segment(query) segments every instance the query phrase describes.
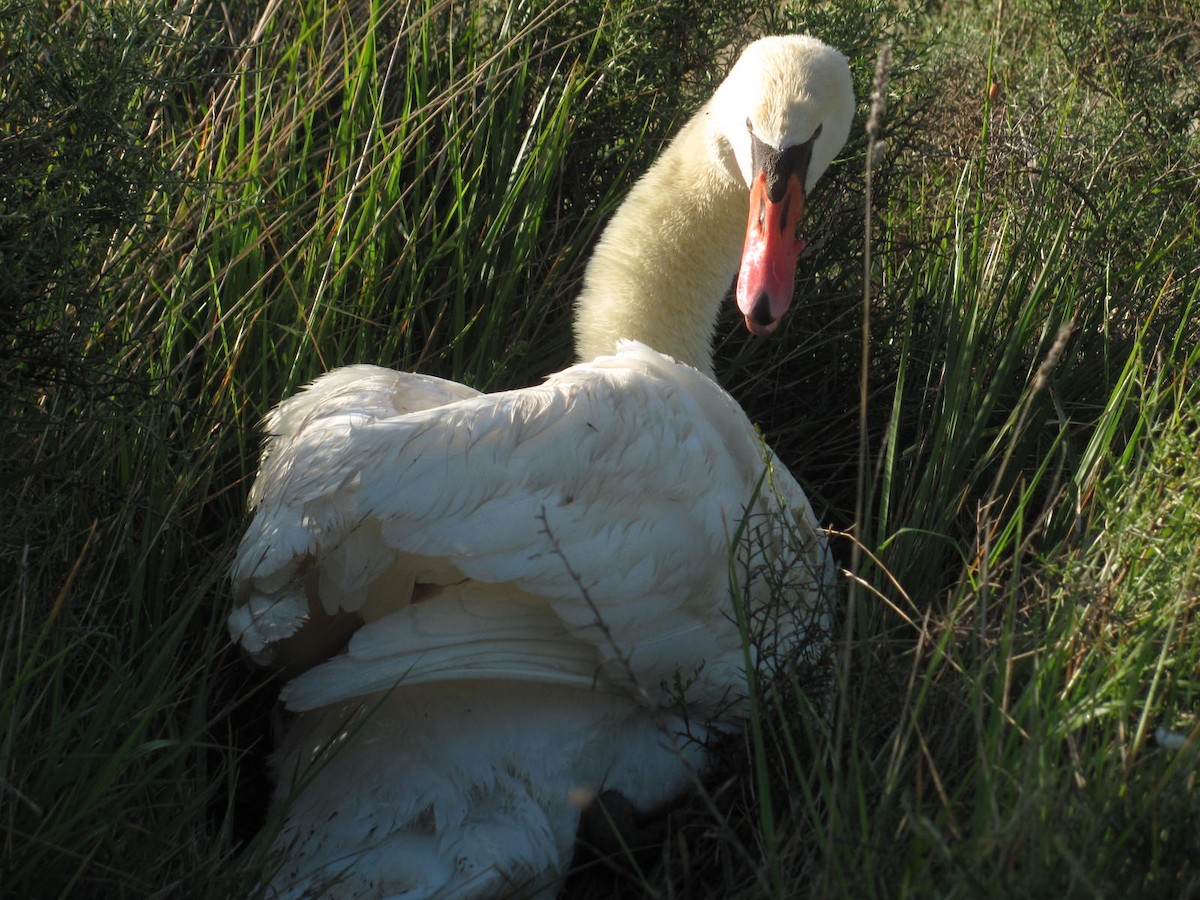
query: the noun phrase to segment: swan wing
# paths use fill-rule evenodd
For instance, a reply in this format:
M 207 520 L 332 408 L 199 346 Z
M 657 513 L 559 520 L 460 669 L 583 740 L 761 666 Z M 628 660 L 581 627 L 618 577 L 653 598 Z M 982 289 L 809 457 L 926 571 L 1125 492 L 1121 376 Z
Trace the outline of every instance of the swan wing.
M 787 509 L 810 535 L 801 550 L 821 562 L 825 551 L 804 493 L 780 467 L 764 489 L 770 457 L 738 406 L 707 377 L 639 345 L 625 344 L 617 355 L 569 368 L 535 388 L 466 398 L 400 415 L 376 415 L 358 407 L 311 417 L 268 454 L 255 488 L 258 508 L 234 563 L 235 590 L 241 602 L 230 623 L 235 635 L 250 652 L 261 652 L 300 629 L 317 598 L 325 613 L 356 612 L 366 623 L 344 654 L 299 679 L 293 695 L 297 709 L 409 678 L 542 678 L 570 683 L 635 682 L 654 693 L 679 676 L 721 689 L 741 662 L 741 641 L 729 600 L 730 550 L 749 512 Z M 743 561 L 753 568 L 782 550 L 760 544 Z M 446 589 L 462 581 L 503 588 L 478 594 Z M 308 690 L 323 677 L 340 686 L 332 692 Z
M 324 374 L 298 393 L 280 403 L 266 418 L 264 432 L 273 437 L 295 434 L 307 424 L 329 413 L 354 409 L 380 417 L 401 415 L 480 395 L 478 391 L 456 382 L 422 374 L 397 371 L 373 365 L 361 364 L 343 367 Z
M 408 686 L 443 681 L 480 680 L 511 680 L 593 687 L 601 664 L 594 646 L 573 637 L 547 604 L 515 596 L 510 586 L 467 582 L 445 587 L 436 594 L 365 625 L 355 633 L 344 652 L 291 680 L 280 696 L 291 710 L 313 709 L 366 694 L 387 690 L 400 683 Z
M 400 372 L 373 365 L 360 364 L 343 367 L 323 375 L 296 394 L 277 405 L 264 420 L 263 429 L 266 439 L 263 452 L 264 459 L 314 422 L 331 415 L 343 416 L 356 413 L 369 418 L 384 418 L 432 408 L 479 395 L 478 391 L 453 381 L 416 373 Z M 257 506 L 263 489 L 270 484 L 260 477 L 250 497 L 251 507 Z

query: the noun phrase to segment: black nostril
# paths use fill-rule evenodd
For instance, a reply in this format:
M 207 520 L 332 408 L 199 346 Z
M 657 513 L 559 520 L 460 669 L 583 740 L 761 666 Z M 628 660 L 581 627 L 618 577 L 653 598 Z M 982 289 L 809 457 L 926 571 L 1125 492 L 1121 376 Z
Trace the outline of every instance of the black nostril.
M 787 219 L 790 206 L 791 198 L 791 194 L 785 194 L 781 202 L 780 219 L 780 235 L 786 234 Z
M 751 320 L 756 326 L 764 327 L 771 324 L 774 320 L 771 314 L 769 301 L 766 293 L 764 292 L 759 294 L 754 303 L 750 315 Z

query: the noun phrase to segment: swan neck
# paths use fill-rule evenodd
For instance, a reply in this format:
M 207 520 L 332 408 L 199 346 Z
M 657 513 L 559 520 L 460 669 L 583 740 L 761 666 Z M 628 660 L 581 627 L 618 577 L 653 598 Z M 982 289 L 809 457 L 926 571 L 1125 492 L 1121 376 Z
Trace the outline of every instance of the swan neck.
M 614 352 L 617 339 L 634 339 L 711 375 L 713 370 L 712 341 L 718 312 L 737 272 L 748 207 L 748 194 L 727 141 L 717 134 L 707 105 L 686 125 L 632 190 L 606 227 L 589 262 L 575 312 L 576 357 L 583 362 Z

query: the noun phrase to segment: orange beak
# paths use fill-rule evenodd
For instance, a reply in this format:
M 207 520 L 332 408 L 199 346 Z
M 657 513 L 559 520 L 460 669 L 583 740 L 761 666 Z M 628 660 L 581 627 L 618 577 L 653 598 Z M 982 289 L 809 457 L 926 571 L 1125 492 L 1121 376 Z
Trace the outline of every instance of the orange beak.
M 798 236 L 797 229 L 806 207 L 806 195 L 800 178 L 795 173 L 787 177 L 781 197 L 773 201 L 769 196 L 766 173 L 760 170 L 755 178 L 750 195 L 749 218 L 736 289 L 737 304 L 744 317 L 749 331 L 760 336 L 770 335 L 777 327 L 780 318 L 789 308 L 792 298 L 798 257 L 807 243 Z

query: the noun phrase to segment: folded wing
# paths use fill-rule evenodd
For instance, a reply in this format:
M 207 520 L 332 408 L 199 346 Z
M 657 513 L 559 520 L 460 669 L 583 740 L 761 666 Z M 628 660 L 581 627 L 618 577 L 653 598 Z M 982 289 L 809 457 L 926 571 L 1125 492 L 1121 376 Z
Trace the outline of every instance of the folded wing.
M 751 621 L 779 597 L 776 569 L 804 572 L 791 597 L 801 608 L 824 610 L 829 571 L 827 551 L 804 493 L 764 447 L 740 408 L 706 376 L 631 342 L 615 356 L 568 368 L 536 388 L 482 396 L 458 385 L 363 366 L 332 373 L 280 408 L 269 422 L 275 427 L 253 495 L 255 517 L 240 547 L 233 575 L 239 605 L 229 620 L 235 636 L 250 653 L 263 660 L 313 631 L 357 630 L 343 652 L 294 679 L 284 694 L 290 708 L 307 709 L 400 684 L 443 680 L 510 679 L 643 691 L 651 702 L 667 702 L 673 684 L 688 684 L 688 700 L 719 705 L 739 681 L 745 657 L 730 587 L 733 580 Z M 799 618 L 787 611 L 773 627 L 788 640 L 803 635 Z

